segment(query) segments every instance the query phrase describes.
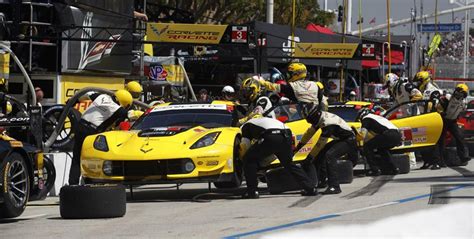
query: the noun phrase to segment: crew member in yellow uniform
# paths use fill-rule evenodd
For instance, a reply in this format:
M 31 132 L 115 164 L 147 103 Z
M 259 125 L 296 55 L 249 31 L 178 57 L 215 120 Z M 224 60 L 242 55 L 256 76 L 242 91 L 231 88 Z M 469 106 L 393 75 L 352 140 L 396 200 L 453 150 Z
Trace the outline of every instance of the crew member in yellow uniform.
M 291 63 L 287 69 L 287 79 L 288 83 L 287 85 L 272 83 L 261 78 L 259 79 L 259 83 L 266 88 L 266 90 L 272 91 L 278 93 L 282 93 L 293 102 L 301 103 L 303 104 L 307 103 L 311 103 L 316 106 L 320 107 L 320 89 L 316 82 L 307 80 L 307 69 L 305 65 L 301 63 Z

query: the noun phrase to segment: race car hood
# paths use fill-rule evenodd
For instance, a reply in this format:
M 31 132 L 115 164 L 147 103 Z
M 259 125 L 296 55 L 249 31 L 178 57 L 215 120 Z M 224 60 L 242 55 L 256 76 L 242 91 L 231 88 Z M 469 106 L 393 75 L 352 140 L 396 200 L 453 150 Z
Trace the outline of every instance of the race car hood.
M 133 131 L 113 131 L 90 136 L 86 138 L 82 151 L 82 155 L 89 157 L 126 160 L 129 159 L 143 159 L 170 158 L 185 157 L 178 155 L 184 154 L 192 145 L 202 137 L 213 132 L 220 132 L 222 129 L 217 128 L 209 129 L 198 126 L 199 127 L 187 128 L 180 127 L 158 128 L 153 130 Z M 98 137 L 104 137 L 109 151 L 97 150 L 93 143 L 98 140 Z

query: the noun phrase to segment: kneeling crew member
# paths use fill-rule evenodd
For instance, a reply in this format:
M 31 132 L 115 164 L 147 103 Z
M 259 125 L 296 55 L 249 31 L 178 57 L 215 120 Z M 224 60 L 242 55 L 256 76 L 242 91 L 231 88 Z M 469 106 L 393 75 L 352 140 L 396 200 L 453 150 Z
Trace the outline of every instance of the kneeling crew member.
M 439 144 L 440 156 L 443 157 L 444 155 L 444 144 L 446 132 L 449 131 L 454 138 L 456 142 L 456 147 L 458 156 L 461 160 L 462 165 L 465 166 L 470 159 L 467 155 L 465 151 L 465 147 L 464 138 L 457 124 L 457 120 L 461 112 L 465 111 L 466 106 L 464 100 L 467 96 L 469 89 L 466 84 L 458 84 L 455 89 L 451 97 L 441 98 L 439 106 L 443 120 L 443 130 L 439 140 Z M 445 166 L 444 160 L 440 160 L 440 166 Z
M 78 184 L 81 172 L 80 165 L 80 159 L 83 142 L 87 136 L 103 132 L 115 124 L 120 122 L 127 118 L 128 109 L 131 105 L 133 101 L 132 95 L 127 90 L 117 90 L 113 97 L 106 94 L 100 94 L 96 93 L 89 96 L 89 98 L 93 101 L 89 107 L 84 112 L 81 117 L 74 132 L 75 136 L 73 151 L 73 157 L 70 169 L 69 181 L 69 185 L 73 185 Z
M 364 142 L 366 140 L 369 132 L 375 136 L 363 144 L 363 151 L 368 163 L 370 167 L 370 171 L 366 175 L 373 176 L 377 176 L 381 174 L 381 171 L 378 165 L 383 162 L 376 162 L 375 151 L 381 156 L 381 161 L 388 162 L 389 172 L 387 173 L 394 175 L 398 174 L 399 170 L 393 163 L 390 152 L 390 149 L 401 144 L 401 135 L 399 132 L 397 127 L 387 119 L 381 116 L 370 113 L 369 109 L 366 108 L 359 111 L 358 118 L 361 122 L 361 130 L 365 136 Z
M 302 139 L 298 144 L 295 150 L 298 151 L 309 141 L 320 127 L 322 131 L 320 136 L 314 147 L 318 147 L 320 153 L 324 153 L 317 158 L 322 159 L 322 162 L 317 162 L 313 160 L 317 165 L 319 170 L 322 167 L 327 169 L 327 173 L 328 187 L 323 194 L 336 194 L 341 193 L 336 169 L 337 165 L 337 160 L 346 154 L 351 160 L 357 153 L 357 148 L 355 135 L 351 128 L 343 119 L 336 115 L 331 113 L 320 110 L 316 107 L 309 104 L 303 107 L 303 115 L 311 126 L 304 134 Z M 311 167 L 314 167 L 312 162 L 304 162 L 302 166 L 305 167 L 305 171 L 311 174 Z M 318 175 L 321 180 L 325 180 L 326 172 L 323 169 L 320 173 L 324 175 Z M 334 139 L 329 143 L 327 143 L 329 138 Z
M 292 133 L 290 129 L 286 127 L 283 123 L 275 119 L 264 117 L 252 119 L 243 124 L 241 128 L 242 136 L 242 146 L 249 145 L 251 140 L 255 141 L 248 149 L 243 157 L 244 170 L 247 184 L 247 192 L 242 196 L 245 198 L 258 198 L 259 196 L 257 189 L 258 183 L 257 177 L 258 161 L 268 157 L 273 154 L 277 156 L 283 167 L 290 173 L 303 189 L 302 195 L 309 196 L 317 195 L 314 185 L 304 171 L 293 163 L 292 140 Z

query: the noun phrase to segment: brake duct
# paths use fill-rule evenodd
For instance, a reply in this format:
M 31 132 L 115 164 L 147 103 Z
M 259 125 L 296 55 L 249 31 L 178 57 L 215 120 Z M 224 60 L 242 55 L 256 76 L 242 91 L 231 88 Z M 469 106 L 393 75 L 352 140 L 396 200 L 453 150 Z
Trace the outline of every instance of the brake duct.
M 95 92 L 112 96 L 114 96 L 114 92 L 106 89 L 95 87 L 86 87 L 76 92 L 67 102 L 64 108 L 64 110 L 59 117 L 58 124 L 48 139 L 44 144 L 44 152 L 48 152 L 50 147 L 55 141 L 59 133 L 63 126 L 69 112 L 80 98 L 89 92 Z M 150 107 L 149 105 L 144 103 L 140 101 L 134 100 L 133 103 L 134 105 L 146 110 Z

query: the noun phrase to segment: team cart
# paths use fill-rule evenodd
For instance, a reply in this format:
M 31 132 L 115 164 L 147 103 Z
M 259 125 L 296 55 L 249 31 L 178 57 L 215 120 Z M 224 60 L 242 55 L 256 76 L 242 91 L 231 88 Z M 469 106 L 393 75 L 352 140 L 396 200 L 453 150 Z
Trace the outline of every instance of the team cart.
M 0 183 L 0 218 L 9 218 L 16 217 L 22 214 L 29 200 L 35 200 L 44 199 L 53 186 L 55 179 L 55 171 L 53 163 L 48 158 L 44 156 L 42 149 L 42 114 L 41 107 L 36 105 L 36 98 L 33 93 L 31 97 L 27 99 L 27 103 L 21 102 L 15 98 L 0 91 L 0 174 L 1 178 Z M 9 52 L 22 71 L 25 79 L 29 86 L 30 92 L 34 92 L 30 79 L 20 62 L 7 46 L 0 43 L 0 47 Z

